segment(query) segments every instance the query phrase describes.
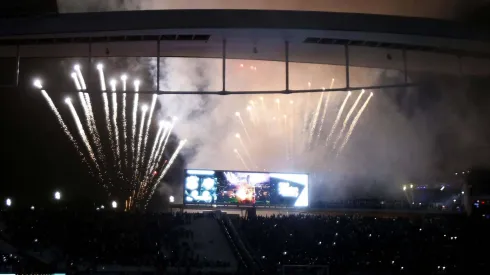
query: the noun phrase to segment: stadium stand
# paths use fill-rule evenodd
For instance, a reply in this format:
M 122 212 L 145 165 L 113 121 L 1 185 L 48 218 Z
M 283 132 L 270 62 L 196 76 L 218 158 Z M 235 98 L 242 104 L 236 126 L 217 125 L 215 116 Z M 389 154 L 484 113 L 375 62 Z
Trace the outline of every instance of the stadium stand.
M 0 272 L 23 273 L 42 272 L 46 273 L 61 272 L 83 274 L 470 274 L 468 270 L 485 270 L 487 266 L 485 255 L 467 250 L 487 246 L 488 219 L 484 217 L 469 217 L 462 215 L 417 215 L 409 217 L 377 217 L 353 214 L 337 215 L 313 215 L 309 214 L 260 216 L 246 219 L 237 215 L 229 215 L 218 210 L 201 213 L 170 213 L 158 214 L 105 211 L 90 212 L 52 211 L 0 211 Z

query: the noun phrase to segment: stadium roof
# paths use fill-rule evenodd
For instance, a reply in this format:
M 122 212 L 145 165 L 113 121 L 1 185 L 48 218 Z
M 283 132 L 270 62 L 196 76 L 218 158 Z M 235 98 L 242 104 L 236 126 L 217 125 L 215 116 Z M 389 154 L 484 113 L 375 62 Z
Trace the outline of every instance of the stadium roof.
M 490 31 L 459 23 L 439 20 L 378 15 L 293 11 L 234 10 L 153 10 L 147 11 L 107 12 L 68 14 L 52 14 L 43 16 L 0 19 L 0 57 L 82 57 L 135 56 L 190 57 L 267 60 L 344 65 L 402 70 L 427 70 L 457 73 L 463 72 L 485 74 L 489 73 L 488 59 L 482 63 L 480 57 L 490 57 Z

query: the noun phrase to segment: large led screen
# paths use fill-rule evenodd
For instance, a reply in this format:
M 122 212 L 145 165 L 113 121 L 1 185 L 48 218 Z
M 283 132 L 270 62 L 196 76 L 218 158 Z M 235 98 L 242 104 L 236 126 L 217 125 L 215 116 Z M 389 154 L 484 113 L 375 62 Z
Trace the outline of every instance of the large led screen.
M 187 204 L 198 204 L 202 203 L 219 204 L 267 205 L 277 205 L 303 207 L 308 206 L 308 174 L 269 173 L 203 170 L 186 170 L 186 174 L 184 188 L 184 202 Z

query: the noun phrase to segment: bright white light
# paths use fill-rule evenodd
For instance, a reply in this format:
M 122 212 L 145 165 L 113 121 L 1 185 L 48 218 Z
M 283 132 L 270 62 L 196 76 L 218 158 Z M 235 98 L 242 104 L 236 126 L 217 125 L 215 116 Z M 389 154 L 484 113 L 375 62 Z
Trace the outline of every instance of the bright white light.
M 79 64 L 75 64 L 74 67 L 75 70 L 80 70 L 80 65 Z
M 160 121 L 159 122 L 159 127 L 164 127 L 166 123 L 166 122 L 162 120 Z
M 199 178 L 196 176 L 191 176 L 186 178 L 186 182 L 185 187 L 190 190 L 194 190 L 198 188 L 198 186 Z
M 116 83 L 117 83 L 115 79 L 111 79 L 110 82 L 111 88 L 113 92 L 116 91 Z
M 185 140 L 181 140 L 179 143 L 179 145 L 182 145 L 186 143 L 187 141 L 187 139 L 183 139 Z
M 279 194 L 284 197 L 298 197 L 299 193 L 299 189 L 297 187 L 293 187 L 287 182 L 280 182 L 279 185 Z
M 7 198 L 5 202 L 7 207 L 10 207 L 12 203 L 11 199 L 9 198 Z
M 127 76 L 128 75 L 124 74 L 121 76 L 121 80 L 126 81 L 127 80 Z
M 187 174 L 198 175 L 214 175 L 215 173 L 215 171 L 211 170 L 187 170 Z
M 117 202 L 116 201 L 112 201 L 112 208 L 117 208 Z
M 374 95 L 372 91 L 370 94 L 370 96 L 373 96 Z
M 237 153 L 239 151 L 236 149 L 234 149 L 234 152 Z
M 407 191 L 405 190 L 407 189 L 405 185 L 403 187 L 403 191 Z
M 465 192 L 464 191 L 460 191 L 462 192 L 460 193 L 464 195 Z
M 35 207 L 33 206 L 32 205 L 30 209 L 32 210 L 35 210 Z
M 73 78 L 76 78 L 77 76 L 75 72 L 73 72 L 69 75 Z
M 102 204 L 100 208 L 103 209 L 106 207 L 103 205 Z
M 236 138 L 240 138 L 240 134 L 238 133 L 234 136 L 236 136 Z
M 143 105 L 142 107 L 142 111 L 145 112 L 148 110 L 148 105 Z
M 98 63 L 96 67 L 98 70 L 102 70 L 103 68 L 103 64 L 102 63 Z
M 54 198 L 57 200 L 60 200 L 61 198 L 61 193 L 58 191 L 57 190 L 54 194 Z
M 443 191 L 445 188 L 445 186 L 442 186 L 440 189 L 440 191 Z
M 173 121 L 177 121 L 179 119 L 175 116 L 173 116 L 172 119 Z
M 237 116 L 240 116 L 240 113 L 239 112 L 235 112 L 236 117 Z
M 42 89 L 42 83 L 40 79 L 36 79 L 33 81 L 33 85 L 37 88 Z
M 134 80 L 134 88 L 137 93 L 139 91 L 140 81 L 138 80 Z
M 174 196 L 170 196 L 169 198 L 169 202 L 172 203 L 174 203 L 175 199 L 174 200 Z
M 65 103 L 69 104 L 70 102 L 71 104 L 71 98 L 67 97 L 65 100 Z
M 208 178 L 204 179 L 203 183 L 203 187 L 207 190 L 209 190 L 213 188 L 214 187 L 214 183 L 215 183 L 213 179 L 211 178 Z

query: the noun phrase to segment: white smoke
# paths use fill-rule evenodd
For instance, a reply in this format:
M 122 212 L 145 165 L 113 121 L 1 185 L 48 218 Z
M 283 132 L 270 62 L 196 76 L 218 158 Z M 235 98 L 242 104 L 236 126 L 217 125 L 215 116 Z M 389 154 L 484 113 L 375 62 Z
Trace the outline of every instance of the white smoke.
M 393 186 L 408 182 L 415 175 L 424 178 L 433 178 L 433 172 L 437 165 L 436 149 L 437 135 L 452 124 L 453 139 L 465 141 L 457 148 L 462 152 L 475 139 L 465 120 L 446 115 L 452 111 L 440 106 L 436 110 L 442 114 L 439 120 L 449 119 L 447 123 L 440 124 L 428 121 L 429 113 L 417 109 L 409 117 L 395 104 L 390 91 L 375 91 L 375 95 L 360 120 L 346 149 L 339 158 L 333 158 L 321 141 L 310 148 L 304 144 L 307 140 L 309 116 L 303 113 L 314 111 L 320 94 L 286 95 L 263 95 L 266 105 L 259 118 L 263 120 L 282 119 L 281 115 L 286 114 L 295 130 L 291 136 L 285 135 L 277 125 L 265 124 L 254 128 L 253 118 L 249 117 L 246 109 L 251 99 L 260 106 L 260 96 L 231 95 L 227 96 L 207 95 L 159 95 L 159 113 L 155 115 L 163 119 L 173 116 L 178 118 L 174 132 L 179 139 L 188 138 L 187 147 L 194 149 L 185 151 L 188 168 L 197 168 L 244 170 L 244 166 L 234 153 L 233 149 L 240 150 L 243 158 L 248 159 L 235 134 L 240 133 L 251 156 L 261 169 L 276 171 L 308 172 L 313 171 L 325 173 L 313 179 L 317 196 L 337 195 L 345 192 L 345 181 L 358 178 L 383 181 Z M 160 90 L 179 91 L 221 90 L 222 80 L 222 60 L 190 58 L 161 58 L 160 75 Z M 285 88 L 284 63 L 252 60 L 227 60 L 227 90 L 281 90 Z M 335 77 L 335 87 L 345 87 L 345 72 L 342 66 L 307 64 L 290 64 L 290 89 L 302 89 L 328 87 Z M 162 9 L 175 7 L 175 1 L 94 1 L 92 7 L 86 2 L 59 0 L 61 12 L 149 9 Z M 350 76 L 352 86 L 378 84 L 381 75 L 401 79 L 399 72 L 374 69 L 353 69 Z M 323 128 L 328 133 L 339 106 L 346 93 L 333 93 Z M 246 141 L 244 130 L 234 113 L 240 112 L 253 141 Z M 151 58 L 148 63 L 151 76 L 156 81 L 156 58 Z M 346 108 L 350 107 L 357 95 L 353 94 Z M 412 91 L 403 98 L 410 99 L 416 94 Z M 280 100 L 280 109 L 275 103 L 276 98 Z M 287 105 L 292 99 L 294 107 Z M 286 143 L 293 139 L 292 146 Z M 130 65 L 137 67 L 142 63 Z M 215 4 L 220 1 L 211 1 Z

